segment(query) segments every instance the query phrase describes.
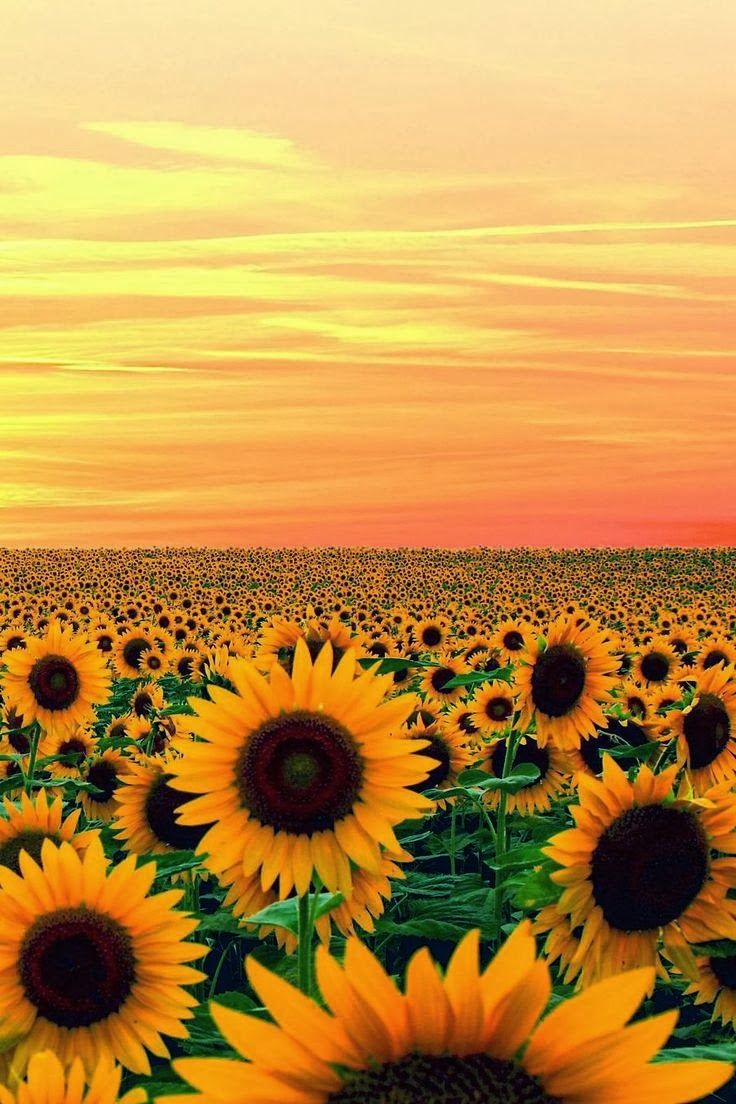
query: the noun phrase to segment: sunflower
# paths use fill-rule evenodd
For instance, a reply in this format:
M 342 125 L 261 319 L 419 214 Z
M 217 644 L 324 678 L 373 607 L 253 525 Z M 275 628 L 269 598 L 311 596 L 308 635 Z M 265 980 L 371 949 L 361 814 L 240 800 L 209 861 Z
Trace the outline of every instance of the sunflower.
M 178 822 L 177 814 L 181 806 L 194 797 L 194 793 L 184 793 L 171 787 L 170 764 L 163 758 L 144 757 L 138 761 L 128 760 L 127 772 L 120 778 L 122 784 L 117 791 L 118 811 L 115 820 L 115 833 L 127 850 L 137 854 L 161 854 L 179 850 L 194 850 L 212 825 L 187 826 Z
M 127 759 L 122 753 L 114 748 L 108 748 L 103 752 L 88 759 L 84 767 L 83 776 L 85 781 L 95 786 L 100 793 L 94 794 L 86 790 L 80 790 L 76 800 L 81 804 L 87 818 L 109 823 L 117 813 L 119 806 L 117 799 L 122 777 L 128 772 L 131 760 Z
M 61 779 L 81 777 L 85 760 L 95 752 L 97 739 L 93 731 L 86 727 L 76 725 L 68 731 L 46 736 L 39 746 L 39 755 L 45 758 L 60 757 L 55 761 L 44 763 L 44 768 L 52 777 Z
M 2 729 L 4 734 L 0 738 L 10 746 L 11 752 L 23 755 L 28 754 L 31 748 L 31 740 L 33 733 L 33 725 L 23 725 L 23 719 L 13 706 L 3 708 L 2 714 L 3 722 Z
M 439 656 L 437 666 L 427 668 L 420 682 L 420 688 L 423 692 L 428 702 L 440 705 L 454 703 L 466 695 L 466 689 L 461 686 L 448 689 L 447 684 L 459 675 L 467 673 L 469 669 L 466 663 L 458 658 L 453 658 L 449 653 L 444 653 Z
M 16 873 L 20 874 L 19 857 L 21 851 L 27 852 L 35 861 L 39 860 L 44 840 L 48 839 L 58 845 L 66 841 L 81 855 L 93 839 L 97 838 L 97 833 L 92 830 L 81 832 L 76 831 L 80 815 L 80 810 L 73 811 L 64 819 L 62 798 L 58 797 L 49 802 L 46 791 L 42 789 L 34 799 L 22 793 L 18 804 L 7 798 L 2 803 L 3 814 L 0 818 L 0 866 L 8 868 Z
M 108 873 L 101 843 L 95 838 L 81 858 L 68 842 L 57 847 L 47 839 L 42 845 L 40 867 L 25 852 L 20 855 L 21 876 L 0 866 L 0 959 L 3 971 L 0 992 L 1 1045 L 13 1049 L 11 1061 L 14 1074 L 22 1075 L 33 1052 L 52 1048 L 66 1068 L 79 1057 L 90 1074 L 101 1058 L 117 1061 L 134 1072 L 150 1074 L 147 1050 L 162 1058 L 170 1056 L 160 1033 L 181 1039 L 188 1035 L 181 1021 L 190 1018 L 196 1001 L 181 986 L 202 980 L 205 974 L 184 964 L 203 956 L 207 948 L 185 941 L 196 927 L 196 921 L 171 908 L 181 895 L 177 890 L 147 897 L 156 872 L 155 863 L 136 868 L 132 855 Z
M 142 656 L 145 652 L 154 648 L 154 641 L 150 632 L 145 632 L 140 625 L 127 630 L 114 641 L 113 648 L 113 660 L 116 671 L 120 677 L 136 679 L 141 677 L 140 662 Z
M 695 995 L 695 1004 L 699 1005 L 704 1003 L 713 1004 L 712 1019 L 719 1020 L 724 1024 L 736 1028 L 736 955 L 698 957 L 696 961 L 698 970 L 697 980 L 692 981 L 685 995 Z
M 314 661 L 325 643 L 331 643 L 334 668 L 346 652 L 351 651 L 355 656 L 362 655 L 361 639 L 352 636 L 349 629 L 335 616 L 326 624 L 311 615 L 304 624 L 276 617 L 262 635 L 254 660 L 258 668 L 266 673 L 278 662 L 288 674 L 292 673 L 297 641 L 304 641 Z
M 482 735 L 492 737 L 509 730 L 513 725 L 516 713 L 516 693 L 512 685 L 501 682 L 493 682 L 478 691 L 468 704 L 473 722 Z
M 531 644 L 534 636 L 532 628 L 528 622 L 506 618 L 499 623 L 492 636 L 491 641 L 500 651 L 504 659 L 508 662 L 517 660 L 522 652 L 526 651 Z
M 668 638 L 664 636 L 659 635 L 653 637 L 645 647 L 641 648 L 639 653 L 634 662 L 634 676 L 648 687 L 677 681 L 682 672 L 680 658 Z
M 437 651 L 446 644 L 448 637 L 448 628 L 444 621 L 436 619 L 426 619 L 418 622 L 413 629 L 413 639 L 418 649 L 424 652 Z
M 676 764 L 656 776 L 645 764 L 632 784 L 611 756 L 604 756 L 602 781 L 583 775 L 578 776 L 580 804 L 570 809 L 577 826 L 552 837 L 544 852 L 561 867 L 550 878 L 564 888 L 557 904 L 572 928 L 583 927 L 580 954 L 584 961 L 581 980 L 586 984 L 636 965 L 657 965 L 661 936 L 666 953 L 684 973 L 692 975 L 695 961 L 687 943 L 736 937 L 736 902 L 727 897 L 727 891 L 736 885 L 736 867 L 732 859 L 718 857 L 714 852 L 736 853 L 736 798 L 724 787 L 710 791 L 707 800 L 673 799 L 671 791 L 679 768 Z
M 733 1073 L 730 1062 L 649 1063 L 677 1022 L 677 1012 L 669 1012 L 643 1023 L 625 1026 L 650 986 L 655 971 L 646 968 L 603 982 L 591 991 L 562 1002 L 540 1023 L 552 989 L 547 963 L 535 959 L 535 944 L 528 921 L 519 926 L 483 973 L 478 966 L 479 932 L 470 932 L 458 946 L 442 978 L 426 947 L 415 954 L 408 966 L 404 995 L 374 956 L 357 938 L 348 938 L 343 966 L 323 947 L 317 951 L 317 977 L 328 1011 L 249 957 L 246 964 L 249 980 L 276 1022 L 270 1023 L 213 1003 L 212 1014 L 220 1031 L 241 1060 L 185 1058 L 174 1061 L 176 1072 L 196 1089 L 195 1104 L 229 1104 L 234 1098 L 257 1104 L 489 1104 L 601 1104 L 636 1104 L 652 1100 L 665 1104 L 695 1100 L 726 1083 Z M 176 1097 L 167 1097 L 161 1104 L 176 1104 Z
M 476 748 L 482 744 L 480 730 L 475 721 L 472 714 L 472 703 L 456 703 L 443 718 L 448 733 L 464 737 L 469 747 Z
M 158 647 L 150 650 L 144 650 L 140 658 L 138 666 L 140 675 L 155 679 L 160 679 L 169 673 L 172 661 L 176 653 L 174 650 L 161 651 Z
M 6 652 L 25 648 L 29 637 L 27 632 L 19 625 L 11 625 L 0 632 L 0 657 L 3 657 Z
M 723 781 L 736 782 L 736 670 L 731 666 L 718 665 L 699 672 L 691 701 L 684 709 L 668 713 L 666 720 L 677 738 L 680 760 L 684 763 L 690 780 L 696 793 L 703 793 L 711 786 Z
M 618 665 L 605 633 L 590 623 L 578 626 L 572 619 L 560 618 L 550 626 L 545 642 L 535 644 L 521 655 L 521 666 L 514 672 L 521 699 L 520 725 L 525 729 L 536 718 L 538 744 L 542 747 L 550 738 L 562 749 L 579 746 L 581 740 L 594 735 L 598 725 L 606 726 L 601 704 L 610 700 L 615 680 L 612 675 Z
M 736 662 L 736 646 L 724 635 L 704 641 L 697 657 L 697 668 L 703 672 L 717 666 L 733 666 Z
M 29 1062 L 25 1081 L 13 1088 L 0 1085 L 0 1104 L 142 1104 L 146 1099 L 146 1091 L 142 1088 L 133 1088 L 120 1097 L 122 1069 L 102 1060 L 89 1075 L 89 1086 L 85 1093 L 85 1071 L 82 1062 L 76 1058 L 67 1073 L 55 1053 L 50 1050 L 42 1050 L 32 1055 Z
M 97 648 L 103 655 L 108 656 L 112 653 L 117 635 L 115 628 L 110 623 L 97 627 L 91 631 L 90 638 Z
M 197 717 L 184 719 L 191 730 L 205 742 L 188 744 L 183 758 L 171 764 L 173 788 L 202 795 L 180 810 L 179 822 L 187 827 L 214 823 L 196 849 L 209 855 L 204 864 L 216 875 L 241 860 L 245 876 L 260 869 L 263 889 L 269 888 L 278 880 L 280 898 L 286 898 L 294 887 L 299 895 L 307 893 L 315 870 L 328 890 L 349 893 L 352 887 L 350 862 L 377 873 L 380 869 L 380 846 L 398 850 L 393 825 L 431 810 L 431 802 L 407 788 L 423 780 L 436 761 L 415 753 L 420 745 L 397 732 L 416 702 L 412 694 L 382 702 L 392 678 L 367 671 L 356 675 L 354 654 L 348 651 L 333 672 L 332 646 L 327 641 L 313 664 L 305 642 L 296 643 L 292 677 L 275 663 L 267 681 L 249 661 L 234 661 L 231 671 L 238 695 L 213 687 L 213 702 L 189 699 Z
M 539 746 L 535 738 L 528 734 L 521 739 L 516 749 L 514 765 L 531 764 L 539 769 L 540 776 L 515 793 L 507 793 L 507 810 L 529 816 L 536 812 L 550 811 L 553 798 L 563 791 L 570 777 L 565 755 L 550 742 L 543 747 Z M 482 765 L 492 777 L 502 778 L 508 740 L 502 738 L 493 742 L 487 749 Z M 487 792 L 484 796 L 485 803 L 494 809 L 499 804 L 500 794 L 498 790 Z
M 661 688 L 651 690 L 645 689 L 635 679 L 629 678 L 623 681 L 617 693 L 617 699 L 621 704 L 628 715 L 639 724 L 643 726 L 652 721 L 654 710 L 654 695 L 661 692 Z
M 420 720 L 410 731 L 411 738 L 423 741 L 423 755 L 436 761 L 425 780 L 414 784 L 410 788 L 416 792 L 423 792 L 430 789 L 447 789 L 455 785 L 459 773 L 471 764 L 473 757 L 470 753 L 467 738 L 452 732 L 439 721 L 426 727 Z M 447 801 L 435 798 L 438 809 L 445 807 Z
M 83 725 L 95 718 L 95 707 L 108 701 L 110 679 L 102 656 L 84 636 L 79 635 L 53 622 L 43 639 L 29 637 L 25 648 L 6 653 L 5 660 L 8 669 L 2 677 L 2 687 L 6 703 L 14 707 L 27 725 L 36 720 L 45 732 L 54 733 L 71 728 L 75 724 Z
M 137 687 L 130 703 L 131 711 L 138 717 L 148 716 L 154 712 L 163 708 L 165 704 L 163 689 L 154 683 L 146 682 Z

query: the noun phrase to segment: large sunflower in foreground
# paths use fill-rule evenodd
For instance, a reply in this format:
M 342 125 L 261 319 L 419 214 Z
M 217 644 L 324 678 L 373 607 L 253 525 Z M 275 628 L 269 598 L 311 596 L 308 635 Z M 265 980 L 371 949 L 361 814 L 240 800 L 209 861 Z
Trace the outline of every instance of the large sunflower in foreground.
M 580 804 L 569 809 L 577 826 L 553 836 L 543 851 L 562 868 L 551 874 L 552 880 L 564 887 L 557 907 L 568 918 L 571 929 L 582 928 L 578 957 L 583 985 L 638 965 L 657 965 L 661 939 L 668 957 L 689 977 L 695 974 L 695 962 L 688 943 L 736 937 L 736 902 L 726 895 L 736 884 L 736 865 L 732 858 L 717 856 L 736 854 L 736 797 L 724 786 L 712 789 L 703 799 L 673 798 L 672 789 L 678 769 L 677 764 L 656 775 L 644 765 L 633 784 L 609 754 L 604 756 L 602 780 L 578 774 Z
M 728 1063 L 704 1061 L 650 1064 L 678 1020 L 676 1011 L 626 1026 L 653 981 L 654 970 L 645 968 L 601 983 L 589 992 L 562 1003 L 539 1023 L 552 991 L 547 963 L 535 960 L 535 944 L 527 921 L 519 926 L 483 973 L 478 970 L 479 932 L 470 932 L 457 948 L 443 979 L 425 947 L 409 963 L 405 994 L 401 993 L 378 961 L 358 939 L 348 939 L 343 967 L 322 947 L 317 953 L 317 978 L 330 1013 L 249 957 L 247 967 L 250 981 L 275 1020 L 275 1025 L 214 1004 L 211 1012 L 225 1039 L 244 1060 L 184 1058 L 173 1062 L 178 1073 L 196 1089 L 195 1104 L 229 1104 L 238 1099 L 254 1104 L 574 1104 L 679 1104 L 701 1098 L 729 1081 L 733 1067 Z M 167 1097 L 164 1104 L 175 1104 L 177 1097 Z
M 678 751 L 696 792 L 703 792 L 711 785 L 726 781 L 736 783 L 736 672 L 733 666 L 716 665 L 699 672 L 690 704 L 684 710 L 669 712 L 667 720 L 678 740 Z
M 142 1104 L 146 1099 L 146 1090 L 140 1087 L 132 1089 L 120 1097 L 122 1069 L 102 1060 L 89 1078 L 88 1086 L 82 1061 L 76 1059 L 67 1073 L 56 1055 L 48 1049 L 36 1053 L 30 1058 L 26 1079 L 12 1088 L 0 1085 L 0 1104 Z
M 550 738 L 563 750 L 579 746 L 581 739 L 593 737 L 598 726 L 605 727 L 606 723 L 601 704 L 611 699 L 611 691 L 616 681 L 613 675 L 618 663 L 605 633 L 589 622 L 579 625 L 572 619 L 561 618 L 551 624 L 545 641 L 535 643 L 520 656 L 521 662 L 514 675 L 521 709 L 520 726 L 525 729 L 536 718 L 538 744 L 543 747 Z
M 108 872 L 101 842 L 93 839 L 82 858 L 67 842 L 58 847 L 49 841 L 42 843 L 40 867 L 25 852 L 20 855 L 21 876 L 0 867 L 0 1043 L 5 1051 L 12 1048 L 11 1062 L 14 1073 L 22 1074 L 33 1052 L 51 1048 L 67 1067 L 79 1056 L 89 1073 L 101 1058 L 117 1061 L 134 1072 L 150 1074 L 147 1051 L 164 1058 L 169 1056 L 161 1034 L 182 1038 L 188 1035 L 181 1021 L 191 1017 L 196 1000 L 181 987 L 203 979 L 205 974 L 185 964 L 204 955 L 206 948 L 186 941 L 198 922 L 171 908 L 181 895 L 178 890 L 147 897 L 156 871 L 153 862 L 136 869 L 132 856 Z
M 88 639 L 54 622 L 50 626 L 44 639 L 29 637 L 25 648 L 7 652 L 4 658 L 8 668 L 2 678 L 2 689 L 6 704 L 13 706 L 26 725 L 37 721 L 46 733 L 55 733 L 94 720 L 96 706 L 107 702 L 110 691 L 110 678 L 104 658 Z
M 292 676 L 275 663 L 267 680 L 249 661 L 233 661 L 231 672 L 238 694 L 211 687 L 212 701 L 189 699 L 198 716 L 185 719 L 189 728 L 205 742 L 187 744 L 183 758 L 171 763 L 173 788 L 201 795 L 179 809 L 179 823 L 188 826 L 213 824 L 197 848 L 208 856 L 205 865 L 217 875 L 240 861 L 245 877 L 259 870 L 264 891 L 278 881 L 280 898 L 308 892 L 315 870 L 328 890 L 349 894 L 352 888 L 351 863 L 380 874 L 381 846 L 399 851 L 393 827 L 402 821 L 431 811 L 432 803 L 409 788 L 424 779 L 437 761 L 415 753 L 424 745 L 401 734 L 400 727 L 417 702 L 413 694 L 383 701 L 392 684 L 391 676 L 358 673 L 354 653 L 346 652 L 333 672 L 332 646 L 326 641 L 313 664 L 303 639 L 296 642 Z

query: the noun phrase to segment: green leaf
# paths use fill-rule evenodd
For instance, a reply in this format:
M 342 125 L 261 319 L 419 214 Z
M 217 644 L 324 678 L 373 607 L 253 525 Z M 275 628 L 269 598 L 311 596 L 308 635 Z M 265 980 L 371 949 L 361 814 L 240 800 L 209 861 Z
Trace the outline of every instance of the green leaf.
M 240 935 L 245 938 L 248 934 L 243 928 L 239 921 L 229 911 L 223 910 L 215 913 L 202 915 L 200 916 L 199 925 L 197 931 L 198 935 L 209 932 L 223 932 Z
M 500 790 L 511 793 L 515 793 L 537 780 L 540 776 L 539 768 L 533 764 L 520 763 L 512 768 L 512 772 L 504 778 L 497 778 L 478 768 L 470 768 L 460 773 L 457 780 L 460 786 L 468 788 L 472 795 L 473 790 L 481 792 Z
M 275 902 L 254 914 L 243 919 L 249 923 L 285 928 L 293 934 L 298 936 L 298 919 L 299 897 L 293 897 L 286 900 Z M 340 893 L 322 893 L 318 895 L 315 919 L 318 919 L 342 903 L 345 897 Z M 309 895 L 310 901 L 314 895 Z
M 385 674 L 417 668 L 429 668 L 437 666 L 431 661 L 427 661 L 411 659 L 406 659 L 399 657 L 372 658 L 360 658 L 357 663 L 365 669 L 375 668 L 378 663 L 377 670 L 379 674 Z
M 509 666 L 489 671 L 474 671 L 457 675 L 443 685 L 443 689 L 474 687 L 488 682 L 499 681 L 511 683 L 513 675 L 513 668 Z
M 736 956 L 736 942 L 728 939 L 715 940 L 716 941 L 691 944 L 691 948 L 694 954 L 707 956 L 713 958 L 720 958 Z
M 515 906 L 525 911 L 533 909 L 538 909 L 557 900 L 560 896 L 561 888 L 551 881 L 550 875 L 552 864 L 548 863 L 539 870 L 533 870 L 516 876 L 506 881 L 506 885 L 515 889 L 512 899 Z
M 538 865 L 546 861 L 537 844 L 525 844 L 514 848 L 501 857 L 499 864 L 486 860 L 491 869 L 505 869 L 522 868 Z
M 674 1061 L 710 1060 L 723 1061 L 731 1063 L 736 1062 L 736 1043 L 729 1043 L 725 1042 L 716 1044 L 705 1044 L 689 1047 L 681 1047 L 666 1049 L 662 1051 L 652 1059 L 655 1063 L 661 1061 Z

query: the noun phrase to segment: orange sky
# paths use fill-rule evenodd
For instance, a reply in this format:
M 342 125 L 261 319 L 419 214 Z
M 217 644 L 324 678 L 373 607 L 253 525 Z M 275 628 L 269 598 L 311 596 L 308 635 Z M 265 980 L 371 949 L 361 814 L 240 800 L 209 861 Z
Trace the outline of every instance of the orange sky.
M 13 545 L 178 544 L 736 544 L 736 144 L 733 139 L 736 8 L 729 0 L 619 0 L 611 5 L 541 0 L 317 0 L 126 0 L 3 0 L 0 57 L 0 543 Z

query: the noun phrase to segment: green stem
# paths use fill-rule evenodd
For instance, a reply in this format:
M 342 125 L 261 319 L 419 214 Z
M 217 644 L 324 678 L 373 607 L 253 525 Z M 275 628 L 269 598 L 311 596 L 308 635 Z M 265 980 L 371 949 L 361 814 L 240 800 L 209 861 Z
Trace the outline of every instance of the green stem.
M 29 795 L 32 793 L 33 783 L 35 773 L 38 747 L 40 736 L 40 730 L 38 725 L 34 725 L 34 732 L 30 741 L 30 746 L 28 768 L 25 775 L 25 792 Z
M 233 944 L 231 941 L 225 947 L 222 952 L 212 978 L 207 999 L 211 1000 L 214 996 L 216 992 L 217 983 L 226 958 Z
M 310 996 L 311 986 L 311 967 L 312 933 L 309 923 L 311 911 L 310 895 L 306 894 L 299 898 L 298 913 L 298 947 L 297 951 L 298 981 L 299 987 L 303 993 Z
M 456 876 L 456 805 L 453 803 L 451 810 L 450 846 L 450 873 L 453 878 Z
M 501 862 L 506 852 L 506 821 L 507 791 L 502 789 L 500 793 L 496 825 L 496 846 L 495 850 L 496 870 L 496 882 L 494 906 L 496 935 L 499 945 L 501 941 L 501 926 L 503 914 L 504 891 L 503 889 L 504 873 Z M 513 766 L 516 753 L 521 734 L 513 731 L 507 739 L 502 775 L 502 779 L 507 777 Z

